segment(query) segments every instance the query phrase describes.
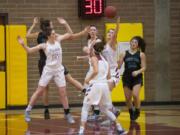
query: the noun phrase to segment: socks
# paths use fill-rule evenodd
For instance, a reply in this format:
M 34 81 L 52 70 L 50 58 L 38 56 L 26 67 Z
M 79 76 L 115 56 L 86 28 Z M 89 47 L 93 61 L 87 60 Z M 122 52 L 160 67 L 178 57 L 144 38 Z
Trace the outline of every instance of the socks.
M 26 111 L 30 112 L 32 110 L 32 106 L 30 105 L 28 105 L 26 109 Z
M 84 127 L 82 126 L 81 125 L 79 131 L 80 135 L 82 133 L 84 133 Z
M 70 110 L 71 109 L 64 109 L 64 113 L 65 115 L 69 114 Z
M 48 111 L 49 107 L 47 104 L 46 106 L 44 106 L 45 111 Z
M 122 126 L 118 123 L 117 122 L 116 126 L 119 131 L 123 130 Z

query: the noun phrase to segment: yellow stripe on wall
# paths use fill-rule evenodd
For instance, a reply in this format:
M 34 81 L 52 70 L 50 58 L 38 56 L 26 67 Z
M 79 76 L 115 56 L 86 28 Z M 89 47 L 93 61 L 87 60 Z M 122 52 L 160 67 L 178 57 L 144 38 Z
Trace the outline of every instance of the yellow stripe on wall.
M 7 44 L 6 51 L 7 75 L 7 104 L 10 106 L 22 105 L 26 105 L 27 103 L 27 55 L 23 48 L 21 46 L 17 41 L 17 36 L 20 35 L 21 37 L 25 37 L 26 33 L 26 26 L 18 25 L 8 25 L 10 26 L 6 26 L 6 32 L 7 36 L 6 40 Z
M 5 109 L 5 99 L 6 101 L 5 94 L 5 72 L 0 72 L 0 109 Z
M 4 26 L 0 25 L 0 62 L 5 61 L 5 48 L 4 35 Z

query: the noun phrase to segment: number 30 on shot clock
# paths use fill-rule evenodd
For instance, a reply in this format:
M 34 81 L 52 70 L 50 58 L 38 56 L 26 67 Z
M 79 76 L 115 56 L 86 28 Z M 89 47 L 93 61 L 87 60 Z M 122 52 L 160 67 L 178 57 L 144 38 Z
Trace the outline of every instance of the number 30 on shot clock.
M 99 18 L 103 16 L 104 14 L 105 0 L 78 0 L 78 11 L 79 17 L 87 19 L 89 18 L 91 19 L 95 18 Z

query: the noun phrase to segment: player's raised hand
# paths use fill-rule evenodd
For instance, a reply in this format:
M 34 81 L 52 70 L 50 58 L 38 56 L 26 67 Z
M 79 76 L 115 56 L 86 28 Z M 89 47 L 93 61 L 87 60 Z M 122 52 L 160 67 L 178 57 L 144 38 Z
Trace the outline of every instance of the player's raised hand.
M 58 22 L 63 25 L 68 23 L 66 21 L 65 19 L 61 17 L 57 17 Z
M 19 36 L 17 36 L 17 40 L 19 44 L 24 45 L 24 42 L 23 38 L 22 38 Z
M 34 26 L 35 25 L 39 22 L 38 17 L 35 17 L 33 21 Z

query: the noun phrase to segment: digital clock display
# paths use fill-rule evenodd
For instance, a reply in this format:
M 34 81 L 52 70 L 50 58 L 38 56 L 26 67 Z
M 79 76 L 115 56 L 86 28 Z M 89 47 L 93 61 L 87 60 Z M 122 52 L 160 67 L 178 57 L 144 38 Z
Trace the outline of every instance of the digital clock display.
M 78 0 L 78 9 L 79 17 L 84 18 L 98 18 L 103 16 L 104 14 L 105 0 Z

